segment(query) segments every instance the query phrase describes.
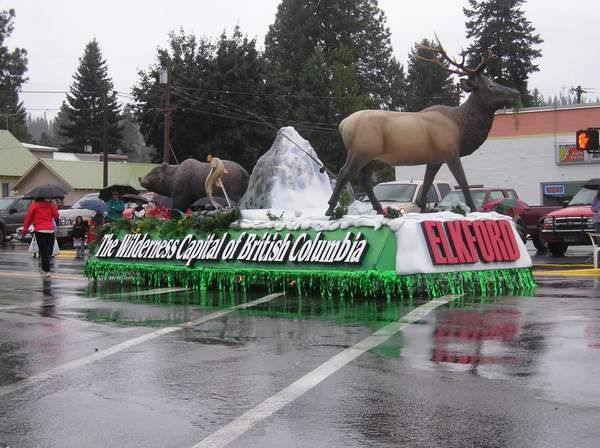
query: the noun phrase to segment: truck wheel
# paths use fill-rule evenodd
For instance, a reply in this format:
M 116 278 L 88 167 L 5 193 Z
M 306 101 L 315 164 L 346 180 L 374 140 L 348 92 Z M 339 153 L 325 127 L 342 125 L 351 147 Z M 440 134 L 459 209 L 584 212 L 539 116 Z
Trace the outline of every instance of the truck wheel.
M 548 249 L 547 248 L 544 242 L 540 239 L 538 235 L 531 235 L 531 240 L 535 248 L 540 252 L 544 252 Z
M 548 243 L 548 249 L 552 255 L 552 256 L 557 257 L 565 256 L 564 255 L 568 247 L 568 245 L 564 243 L 560 242 L 551 242 L 553 243 Z
M 0 226 L 0 243 L 4 241 L 5 239 L 5 233 L 4 228 Z

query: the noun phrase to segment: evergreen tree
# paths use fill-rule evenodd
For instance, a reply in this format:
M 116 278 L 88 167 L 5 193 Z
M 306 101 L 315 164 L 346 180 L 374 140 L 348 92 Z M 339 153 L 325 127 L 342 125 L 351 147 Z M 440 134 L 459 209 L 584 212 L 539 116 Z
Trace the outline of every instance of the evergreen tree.
M 533 100 L 528 90 L 528 78 L 530 74 L 540 70 L 533 61 L 541 56 L 541 51 L 535 47 L 543 42 L 539 34 L 535 34 L 535 28 L 525 17 L 524 11 L 520 8 L 526 0 L 468 0 L 469 7 L 463 9 L 466 19 L 467 38 L 474 40 L 467 51 L 469 55 L 468 63 L 475 65 L 490 51 L 497 57 L 488 64 L 487 72 L 492 79 L 502 84 L 520 90 L 524 106 L 532 105 Z
M 62 135 L 63 129 L 67 128 L 72 125 L 69 116 L 69 109 L 65 100 L 61 104 L 60 110 L 52 121 L 50 128 L 49 137 L 53 142 L 53 146 L 63 149 L 67 147 L 69 143 L 69 138 Z
M 260 155 L 268 148 L 274 137 L 271 99 L 265 83 L 264 60 L 256 48 L 256 41 L 248 39 L 237 26 L 230 37 L 224 32 L 216 43 L 182 32 L 170 33 L 169 49 L 159 49 L 156 63 L 147 70 L 139 72 L 139 82 L 133 89 L 135 115 L 143 135 L 147 136 L 146 144 L 163 149 L 163 117 L 157 110 L 163 107 L 163 95 L 164 87 L 159 84 L 159 73 L 168 63 L 171 71 L 171 101 L 175 109 L 172 115 L 171 144 L 178 161 L 191 157 L 204 161 L 209 152 L 223 159 L 234 160 L 250 170 Z M 162 159 L 162 150 L 158 161 Z
M 0 129 L 7 129 L 19 140 L 24 141 L 29 139 L 26 123 L 26 119 L 27 115 L 23 103 L 19 101 L 18 92 L 21 87 L 27 80 L 25 73 L 27 70 L 27 50 L 20 48 L 14 48 L 11 52 L 5 44 L 5 40 L 11 35 L 14 29 L 13 21 L 15 17 L 15 11 L 11 9 L 0 12 Z
M 67 107 L 68 123 L 61 124 L 59 135 L 68 138 L 67 149 L 76 152 L 82 152 L 85 144 L 91 144 L 93 153 L 103 152 L 103 135 L 104 111 L 106 110 L 107 145 L 109 152 L 115 152 L 121 145 L 121 130 L 119 126 L 120 114 L 117 102 L 117 92 L 113 90 L 113 84 L 108 75 L 106 62 L 103 58 L 97 41 L 94 39 L 86 45 L 83 56 L 79 59 L 79 66 L 74 76 L 74 81 L 67 96 Z
M 409 60 L 407 72 L 407 78 L 408 90 L 406 111 L 419 111 L 433 105 L 438 104 L 452 106 L 456 106 L 459 104 L 461 92 L 457 84 L 450 73 L 438 65 L 416 58 L 415 54 L 428 59 L 435 59 L 434 52 L 421 47 L 439 48 L 438 44 L 424 38 L 420 43 L 415 44 L 409 56 Z
M 326 165 L 333 169 L 338 169 L 345 159 L 346 153 L 337 131 L 337 124 L 348 114 L 362 108 L 402 109 L 404 105 L 406 90 L 403 68 L 393 57 L 389 29 L 385 27 L 385 15 L 375 0 L 282 0 L 278 8 L 275 21 L 270 27 L 265 40 L 265 55 L 269 71 L 268 84 L 273 91 L 280 95 L 276 104 L 276 115 L 298 128 L 299 132 L 312 143 Z
M 35 118 L 30 115 L 28 115 L 26 122 L 28 132 L 33 140 L 34 141 L 39 142 L 40 139 L 43 133 L 44 134 L 48 135 L 49 131 L 50 124 L 45 116 L 41 117 L 35 117 Z
M 120 125 L 122 132 L 122 145 L 123 153 L 128 156 L 128 161 L 133 162 L 150 163 L 156 156 L 156 152 L 155 148 L 146 146 L 142 135 L 140 132 L 140 127 L 135 119 L 133 112 L 130 105 L 125 105 Z

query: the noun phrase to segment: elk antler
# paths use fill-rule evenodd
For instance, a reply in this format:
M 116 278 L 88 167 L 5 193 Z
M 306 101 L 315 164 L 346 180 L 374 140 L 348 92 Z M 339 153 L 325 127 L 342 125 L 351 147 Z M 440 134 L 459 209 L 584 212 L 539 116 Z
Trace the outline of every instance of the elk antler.
M 473 69 L 465 67 L 466 52 L 462 52 L 462 59 L 460 63 L 449 56 L 443 47 L 436 33 L 435 36 L 438 46 L 436 47 L 420 45 L 417 45 L 417 52 L 419 49 L 433 52 L 434 58 L 428 58 L 421 56 L 415 52 L 413 52 L 412 56 L 420 60 L 432 63 L 441 67 L 448 72 L 456 74 L 460 76 L 466 76 L 481 72 L 485 67 L 494 57 L 494 56 L 490 51 L 486 57 L 482 58 L 481 62 Z M 457 67 L 453 69 L 450 67 L 452 66 Z

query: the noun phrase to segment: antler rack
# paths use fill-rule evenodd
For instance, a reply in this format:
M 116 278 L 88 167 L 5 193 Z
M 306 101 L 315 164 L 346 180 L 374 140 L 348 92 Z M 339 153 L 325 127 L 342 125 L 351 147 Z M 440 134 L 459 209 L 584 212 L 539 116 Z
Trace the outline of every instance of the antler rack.
M 419 55 L 416 51 L 412 53 L 412 56 L 417 59 L 437 65 L 441 67 L 448 72 L 456 74 L 460 76 L 467 76 L 480 73 L 495 56 L 490 52 L 484 57 L 475 68 L 470 68 L 465 66 L 466 53 L 462 51 L 462 60 L 459 62 L 449 56 L 443 47 L 436 33 L 435 38 L 437 42 L 437 47 L 420 45 L 417 45 L 417 50 L 423 50 L 433 52 L 433 58 L 429 58 Z

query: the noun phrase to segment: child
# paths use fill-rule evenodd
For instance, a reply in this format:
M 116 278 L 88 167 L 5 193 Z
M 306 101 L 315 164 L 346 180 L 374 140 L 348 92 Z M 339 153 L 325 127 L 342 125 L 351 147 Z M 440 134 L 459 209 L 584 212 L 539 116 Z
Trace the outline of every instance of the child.
M 73 243 L 76 250 L 76 259 L 83 259 L 85 252 L 85 241 L 88 230 L 88 226 L 83 220 L 82 216 L 77 216 L 75 222 L 73 226 Z

